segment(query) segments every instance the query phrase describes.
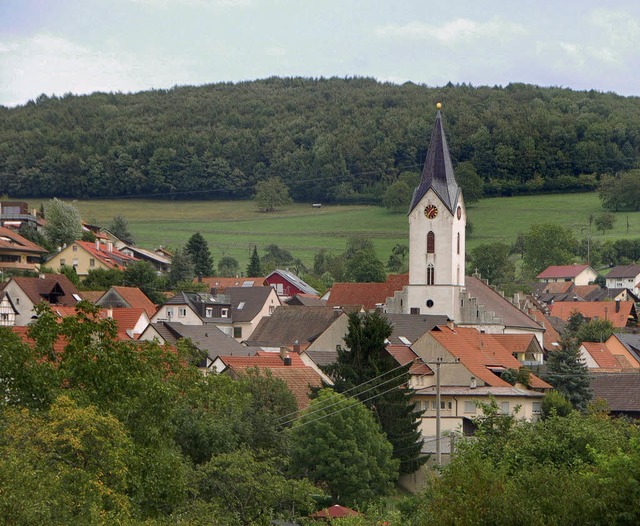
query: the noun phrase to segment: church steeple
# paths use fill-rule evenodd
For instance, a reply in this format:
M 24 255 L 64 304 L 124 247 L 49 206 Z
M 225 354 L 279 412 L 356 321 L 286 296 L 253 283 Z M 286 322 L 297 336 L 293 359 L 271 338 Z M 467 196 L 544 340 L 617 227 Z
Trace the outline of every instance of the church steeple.
M 409 210 L 409 214 L 431 188 L 449 211 L 453 214 L 458 202 L 460 189 L 456 181 L 449 151 L 442 123 L 442 117 L 439 109 L 438 109 L 434 128 L 432 134 L 422 174 L 420 185 L 415 189 Z M 440 103 L 436 106 L 440 109 Z

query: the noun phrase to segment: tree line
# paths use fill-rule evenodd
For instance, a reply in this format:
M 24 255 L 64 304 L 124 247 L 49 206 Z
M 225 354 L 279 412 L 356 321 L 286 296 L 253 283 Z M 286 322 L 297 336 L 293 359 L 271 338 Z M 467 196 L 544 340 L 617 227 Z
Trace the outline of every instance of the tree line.
M 596 189 L 601 176 L 637 167 L 640 148 L 640 106 L 637 98 L 597 92 L 514 84 L 503 87 L 475 87 L 464 84 L 434 88 L 410 83 L 396 85 L 367 78 L 273 78 L 263 80 L 147 91 L 135 94 L 97 93 L 85 96 L 40 97 L 16 108 L 0 107 L 0 192 L 16 197 L 141 197 L 242 199 L 252 196 L 259 182 L 280 176 L 295 201 L 320 202 L 380 202 L 387 188 L 402 178 L 402 173 L 421 171 L 433 121 L 435 101 L 444 102 L 443 116 L 453 159 L 473 181 L 474 190 L 486 196 Z

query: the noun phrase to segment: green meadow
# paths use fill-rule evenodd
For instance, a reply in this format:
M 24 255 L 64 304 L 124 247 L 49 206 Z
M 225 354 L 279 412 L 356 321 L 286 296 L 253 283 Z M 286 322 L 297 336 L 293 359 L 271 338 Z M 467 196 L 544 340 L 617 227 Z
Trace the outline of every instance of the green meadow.
M 118 200 L 102 200 L 74 201 L 86 221 L 105 226 L 117 215 L 125 216 L 138 244 L 146 248 L 155 248 L 160 245 L 175 248 L 183 245 L 193 233 L 199 232 L 208 240 L 215 261 L 224 255 L 235 257 L 244 267 L 255 244 L 260 252 L 267 244 L 275 244 L 286 249 L 307 264 L 311 264 L 315 253 L 324 248 L 339 253 L 345 248 L 346 241 L 350 236 L 363 235 L 372 238 L 381 259 L 386 262 L 393 246 L 398 243 L 408 244 L 408 223 L 405 213 L 394 214 L 381 207 L 324 205 L 320 208 L 313 208 L 308 204 L 294 204 L 273 213 L 259 212 L 252 201 L 161 201 L 122 199 Z M 519 232 L 526 232 L 533 223 L 552 222 L 572 228 L 578 238 L 586 238 L 588 234 L 588 215 L 603 213 L 597 193 L 543 195 L 484 199 L 468 207 L 468 215 L 473 226 L 473 233 L 467 240 L 467 251 L 480 244 L 498 241 L 512 243 Z M 603 234 L 592 229 L 591 238 L 599 240 L 627 237 L 640 237 L 640 212 L 618 212 L 614 229 Z

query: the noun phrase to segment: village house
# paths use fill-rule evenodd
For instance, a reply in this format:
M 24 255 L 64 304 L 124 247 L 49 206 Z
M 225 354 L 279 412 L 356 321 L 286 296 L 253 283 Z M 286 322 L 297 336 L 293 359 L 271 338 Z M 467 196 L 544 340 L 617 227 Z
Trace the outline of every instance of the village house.
M 640 294 L 640 265 L 636 264 L 632 264 L 628 265 L 622 265 L 613 267 L 605 276 L 606 284 L 607 288 L 626 288 L 631 290 L 636 297 Z
M 52 256 L 47 262 L 47 266 L 55 270 L 59 270 L 64 266 L 72 266 L 80 277 L 88 275 L 89 271 L 98 268 L 107 270 L 112 269 L 124 270 L 131 263 L 138 261 L 136 258 L 123 253 L 116 249 L 111 242 L 105 243 L 101 243 L 99 239 L 94 242 L 80 241 L 76 241 L 67 246 L 57 253 Z
M 278 295 L 278 296 L 284 299 L 301 293 L 310 295 L 319 296 L 318 292 L 300 278 L 288 270 L 276 269 L 264 279 L 268 286 L 274 287 Z
M 227 288 L 236 287 L 259 287 L 268 286 L 265 281 L 265 277 L 198 277 L 194 278 L 193 283 L 197 284 L 201 283 L 207 286 L 211 294 L 224 294 Z
M 154 267 L 158 275 L 166 274 L 169 272 L 171 265 L 171 259 L 152 251 L 148 250 L 128 244 L 121 243 L 116 245 L 119 251 L 131 257 L 141 261 L 147 261 Z
M 22 227 L 27 225 L 39 231 L 42 230 L 43 222 L 38 213 L 35 209 L 30 210 L 26 202 L 18 201 L 0 201 L 0 226 L 17 231 Z
M 0 227 L 0 273 L 5 270 L 32 271 L 38 271 L 42 259 L 48 252 L 46 249 L 32 242 L 11 229 L 4 227 Z
M 573 265 L 549 266 L 536 277 L 541 283 L 572 282 L 578 286 L 591 284 L 597 278 L 598 273 L 588 265 L 584 264 L 575 264 Z
M 15 307 L 9 295 L 4 290 L 0 290 L 0 326 L 15 326 L 16 318 L 18 311 Z
M 614 302 L 556 302 L 549 306 L 549 310 L 551 315 L 561 319 L 567 323 L 574 314 L 579 314 L 583 317 L 585 321 L 596 320 L 607 320 L 611 322 L 615 328 L 633 327 L 637 327 L 638 317 L 636 308 L 634 303 L 629 301 L 616 301 Z
M 113 286 L 102 294 L 95 302 L 96 305 L 105 308 L 140 308 L 144 309 L 149 318 L 153 317 L 157 309 L 154 303 L 137 287 Z

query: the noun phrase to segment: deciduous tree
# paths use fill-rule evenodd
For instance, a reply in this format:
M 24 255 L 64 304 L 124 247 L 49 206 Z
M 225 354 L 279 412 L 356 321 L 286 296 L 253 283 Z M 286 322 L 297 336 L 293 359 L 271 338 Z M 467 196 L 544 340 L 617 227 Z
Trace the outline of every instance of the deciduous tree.
M 44 228 L 44 232 L 50 243 L 54 246 L 61 246 L 69 244 L 78 239 L 82 236 L 82 226 L 80 213 L 74 205 L 54 198 L 45 204 L 45 215 L 46 223 Z
M 266 212 L 274 212 L 277 207 L 285 206 L 292 203 L 292 199 L 289 193 L 289 189 L 280 177 L 271 177 L 256 184 L 254 198 L 259 207 Z

